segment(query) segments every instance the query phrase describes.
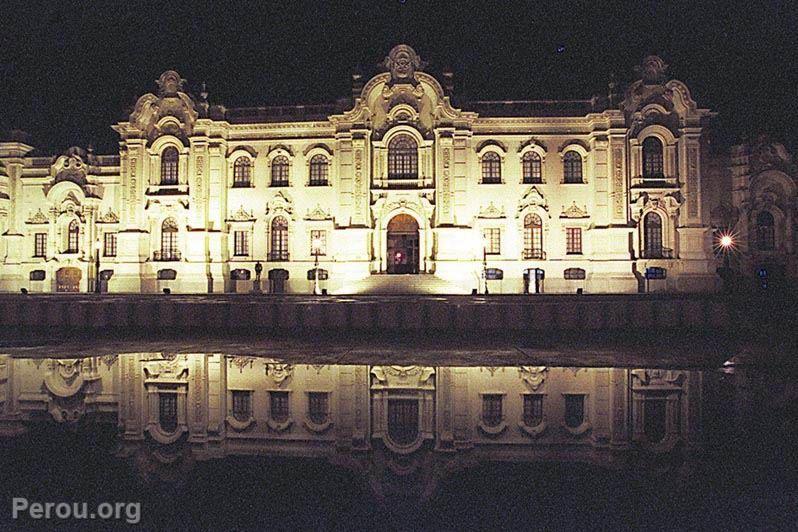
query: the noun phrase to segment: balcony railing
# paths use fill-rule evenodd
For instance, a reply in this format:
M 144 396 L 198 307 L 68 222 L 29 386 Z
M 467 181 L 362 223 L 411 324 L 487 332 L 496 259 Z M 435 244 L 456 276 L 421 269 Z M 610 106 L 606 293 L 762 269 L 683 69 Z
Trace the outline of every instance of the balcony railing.
M 267 258 L 268 261 L 270 262 L 289 261 L 289 251 L 273 251 L 268 253 Z
M 162 250 L 158 251 L 154 251 L 153 256 L 153 261 L 180 261 L 182 257 L 180 251 L 176 250 Z
M 523 251 L 523 259 L 528 260 L 546 260 L 546 255 L 545 251 L 537 249 L 528 249 Z
M 668 248 L 648 248 L 641 251 L 641 258 L 648 259 L 673 259 L 673 250 Z

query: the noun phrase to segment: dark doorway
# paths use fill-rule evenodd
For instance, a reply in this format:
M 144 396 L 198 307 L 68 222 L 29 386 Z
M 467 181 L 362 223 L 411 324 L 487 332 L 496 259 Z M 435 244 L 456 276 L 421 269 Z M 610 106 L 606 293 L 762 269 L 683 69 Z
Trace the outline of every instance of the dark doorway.
M 419 226 L 412 216 L 405 214 L 399 214 L 390 221 L 387 228 L 387 274 L 417 274 L 419 270 Z
M 56 292 L 80 292 L 80 282 L 82 277 L 82 273 L 80 269 L 75 267 L 63 267 L 56 271 Z
M 270 285 L 270 293 L 277 294 L 285 293 L 285 285 L 290 273 L 284 269 L 273 269 L 268 272 L 268 276 Z

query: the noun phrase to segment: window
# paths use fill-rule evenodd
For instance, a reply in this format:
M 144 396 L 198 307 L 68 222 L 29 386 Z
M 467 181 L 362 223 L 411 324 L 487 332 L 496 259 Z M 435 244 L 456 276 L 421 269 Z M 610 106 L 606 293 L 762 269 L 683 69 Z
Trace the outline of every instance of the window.
M 582 232 L 581 228 L 566 228 L 566 254 L 582 254 Z
M 662 219 L 656 212 L 648 212 L 644 218 L 644 258 L 663 258 L 662 235 Z
M 577 428 L 584 422 L 584 395 L 565 395 L 565 423 L 568 428 Z
M 545 258 L 543 251 L 542 241 L 543 231 L 541 218 L 537 214 L 529 213 L 524 217 L 524 244 L 523 259 L 541 259 Z
M 177 427 L 177 393 L 159 393 L 159 423 L 162 429 L 167 432 L 174 432 Z
M 237 390 L 232 392 L 232 410 L 233 416 L 236 420 L 244 422 L 250 419 L 252 410 L 251 401 L 251 392 L 249 391 Z
M 666 410 L 667 402 L 665 397 L 648 397 L 643 402 L 644 432 L 649 442 L 658 443 L 664 439 L 666 434 Z
M 388 432 L 391 440 L 400 445 L 408 445 L 414 442 L 418 436 L 419 424 L 419 411 L 418 401 L 411 399 L 388 399 Z
M 277 261 L 288 260 L 288 220 L 282 216 L 277 216 L 272 220 L 271 229 L 271 247 L 268 258 L 272 261 Z
M 79 224 L 77 220 L 72 220 L 68 227 L 68 236 L 66 253 L 79 253 L 79 247 L 80 229 Z
M 180 256 L 178 249 L 178 227 L 176 221 L 172 218 L 168 218 L 162 223 L 161 232 L 161 245 L 160 254 L 156 258 L 160 260 L 179 260 Z
M 327 230 L 311 230 L 310 235 L 310 245 L 311 247 L 310 252 L 312 256 L 318 255 L 322 256 L 326 255 L 327 241 Z
M 248 158 L 244 156 L 240 156 L 234 161 L 233 178 L 233 187 L 251 187 L 251 182 L 252 164 Z
M 523 421 L 526 426 L 534 427 L 540 424 L 543 420 L 543 395 L 537 394 L 528 394 L 523 396 Z
M 500 228 L 487 228 L 483 230 L 483 236 L 485 253 L 491 255 L 496 255 L 500 254 L 501 246 L 501 232 Z
M 661 141 L 655 137 L 647 137 L 644 141 L 642 146 L 643 162 L 643 178 L 664 178 L 663 157 L 663 146 Z
M 274 158 L 271 165 L 271 185 L 276 187 L 289 186 L 289 162 L 287 157 L 281 155 Z
M 540 155 L 534 152 L 527 152 L 523 157 L 522 162 L 523 184 L 538 184 L 542 183 L 542 168 Z
M 762 211 L 757 216 L 757 225 L 756 229 L 757 247 L 760 251 L 771 251 L 775 250 L 775 228 L 774 219 L 771 213 L 767 211 Z
M 272 391 L 270 394 L 270 416 L 272 420 L 278 423 L 286 422 L 289 418 L 289 396 L 287 391 Z
M 482 183 L 487 184 L 497 184 L 501 183 L 501 159 L 498 153 L 492 152 L 488 152 L 483 155 L 481 165 L 482 163 Z
M 106 257 L 117 257 L 117 233 L 113 232 L 106 232 L 103 236 L 104 239 L 103 244 L 103 255 Z
M 161 153 L 161 185 L 176 185 L 178 182 L 178 175 L 179 155 L 177 149 L 173 147 L 168 147 Z
M 47 245 L 47 233 L 35 233 L 34 238 L 34 257 L 46 257 Z
M 407 135 L 398 135 L 389 142 L 388 149 L 388 179 L 418 179 L 418 149 L 416 141 L 411 137 Z
M 503 420 L 502 405 L 503 396 L 500 394 L 486 394 L 482 396 L 482 420 L 484 424 L 489 427 L 495 427 L 501 424 Z
M 564 279 L 569 280 L 582 280 L 586 279 L 586 273 L 584 269 L 580 268 L 569 268 L 564 270 Z
M 248 231 L 242 230 L 235 230 L 234 233 L 234 256 L 249 256 L 249 235 Z
M 328 398 L 330 394 L 323 392 L 308 392 L 308 417 L 312 423 L 319 425 L 325 423 L 328 418 L 329 409 L 328 408 L 329 402 Z
M 583 181 L 582 158 L 580 154 L 574 151 L 568 151 L 564 156 L 563 160 L 564 162 L 564 183 L 582 183 Z
M 328 178 L 329 166 L 327 158 L 324 155 L 318 154 L 311 158 L 310 163 L 310 173 L 309 186 L 323 186 L 328 184 Z

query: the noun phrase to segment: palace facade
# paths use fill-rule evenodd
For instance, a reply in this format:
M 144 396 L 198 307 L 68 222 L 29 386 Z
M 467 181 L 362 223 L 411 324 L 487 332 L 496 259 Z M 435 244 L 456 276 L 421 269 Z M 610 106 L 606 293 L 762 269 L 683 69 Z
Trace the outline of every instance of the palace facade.
M 388 290 L 435 293 L 506 292 L 635 292 L 644 290 L 703 291 L 717 286 L 708 206 L 701 187 L 707 157 L 701 134 L 713 113 L 698 106 L 683 82 L 668 79 L 662 59 L 650 55 L 625 95 L 554 101 L 472 101 L 453 106 L 451 73 L 435 79 L 413 49 L 403 44 L 391 50 L 380 73 L 366 81 L 354 75 L 352 98 L 328 105 L 233 108 L 209 104 L 206 93 L 189 95 L 179 74 L 168 70 L 157 80 L 157 92 L 140 97 L 128 119 L 113 126 L 120 138 L 119 154 L 101 155 L 75 147 L 57 157 L 30 157 L 31 145 L 15 140 L 0 143 L 0 221 L 2 232 L 0 289 L 8 291 L 91 291 L 95 287 L 112 292 L 298 292 L 362 293 Z

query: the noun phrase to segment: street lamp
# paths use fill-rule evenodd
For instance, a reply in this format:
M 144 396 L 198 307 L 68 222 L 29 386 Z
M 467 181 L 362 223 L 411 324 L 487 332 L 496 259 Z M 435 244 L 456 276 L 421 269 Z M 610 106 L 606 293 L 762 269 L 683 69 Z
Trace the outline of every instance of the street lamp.
M 94 292 L 99 295 L 100 291 L 100 254 L 101 244 L 99 239 L 97 239 L 94 246 L 95 250 L 95 281 Z
M 483 255 L 483 269 L 482 274 L 484 285 L 484 295 L 489 295 L 487 280 L 487 248 L 488 242 L 486 237 L 483 233 L 482 239 Z
M 312 251 L 314 258 L 314 284 L 313 291 L 314 295 L 320 295 L 321 293 L 319 285 L 319 256 L 321 249 L 322 241 L 318 238 L 314 238 L 311 243 Z
M 717 247 L 723 255 L 723 266 L 717 270 L 721 276 L 724 286 L 724 290 L 729 291 L 732 287 L 732 273 L 730 265 L 730 256 L 735 246 L 735 242 L 732 234 L 724 233 L 718 236 Z

